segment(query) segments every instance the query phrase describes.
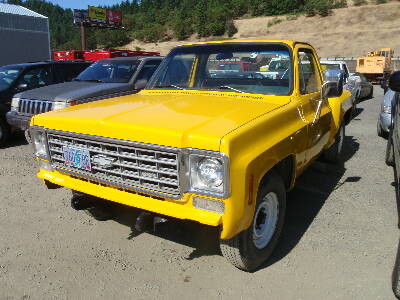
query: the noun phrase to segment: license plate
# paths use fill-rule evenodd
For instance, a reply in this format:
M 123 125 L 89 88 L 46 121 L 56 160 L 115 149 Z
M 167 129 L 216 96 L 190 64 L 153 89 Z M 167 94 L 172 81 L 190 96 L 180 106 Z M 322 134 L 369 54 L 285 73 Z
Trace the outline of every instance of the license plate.
M 65 146 L 63 146 L 63 151 L 64 161 L 65 165 L 71 167 L 80 169 L 88 171 L 91 171 L 91 163 L 90 154 L 88 150 L 76 148 Z

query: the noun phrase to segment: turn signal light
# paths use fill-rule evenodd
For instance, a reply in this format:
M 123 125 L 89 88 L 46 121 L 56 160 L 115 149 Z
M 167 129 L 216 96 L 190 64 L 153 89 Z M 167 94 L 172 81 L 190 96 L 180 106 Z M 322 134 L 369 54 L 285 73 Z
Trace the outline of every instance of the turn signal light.
M 208 211 L 214 212 L 216 213 L 223 214 L 225 209 L 225 205 L 224 202 L 200 197 L 193 197 L 192 199 L 193 205 L 195 208 Z

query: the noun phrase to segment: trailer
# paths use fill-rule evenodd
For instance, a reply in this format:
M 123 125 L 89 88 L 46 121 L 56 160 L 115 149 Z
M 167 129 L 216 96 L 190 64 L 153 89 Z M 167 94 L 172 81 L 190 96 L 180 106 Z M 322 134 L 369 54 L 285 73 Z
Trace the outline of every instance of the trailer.
M 103 59 L 118 57 L 124 57 L 145 56 L 160 56 L 159 52 L 137 51 L 129 50 L 109 49 L 105 49 L 103 50 L 94 50 L 84 51 L 84 59 L 87 61 L 95 61 Z

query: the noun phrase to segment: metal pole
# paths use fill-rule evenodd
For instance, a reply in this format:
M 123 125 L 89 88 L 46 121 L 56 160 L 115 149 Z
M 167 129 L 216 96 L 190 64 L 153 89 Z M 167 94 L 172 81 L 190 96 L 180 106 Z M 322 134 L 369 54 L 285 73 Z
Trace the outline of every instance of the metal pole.
M 81 48 L 82 50 L 86 50 L 87 49 L 86 36 L 85 27 L 83 22 L 81 22 L 80 25 L 81 41 Z

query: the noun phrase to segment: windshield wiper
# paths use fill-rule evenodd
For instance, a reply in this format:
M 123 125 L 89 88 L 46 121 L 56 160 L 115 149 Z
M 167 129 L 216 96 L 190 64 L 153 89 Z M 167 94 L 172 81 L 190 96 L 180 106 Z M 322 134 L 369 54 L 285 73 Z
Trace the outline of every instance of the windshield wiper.
M 172 84 L 167 85 L 157 86 L 157 88 L 172 88 L 170 87 L 182 90 L 185 90 L 185 88 Z
M 104 83 L 104 81 L 97 79 L 83 79 L 85 80 L 77 79 L 80 81 L 91 82 Z
M 235 91 L 236 92 L 243 93 L 245 92 L 238 89 L 225 85 L 223 86 L 219 86 L 218 89 L 227 89 Z

